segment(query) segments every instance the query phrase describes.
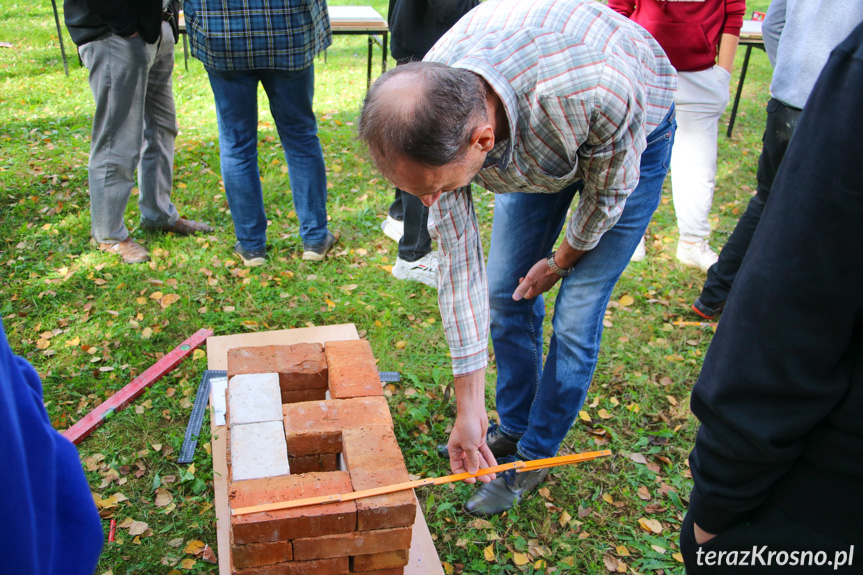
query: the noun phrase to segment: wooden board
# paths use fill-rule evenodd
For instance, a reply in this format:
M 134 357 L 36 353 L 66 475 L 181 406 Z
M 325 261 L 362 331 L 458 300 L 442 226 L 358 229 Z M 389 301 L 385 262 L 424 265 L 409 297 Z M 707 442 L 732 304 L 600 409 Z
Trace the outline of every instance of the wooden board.
M 227 370 L 227 350 L 238 347 L 252 347 L 268 345 L 288 345 L 298 343 L 322 343 L 326 341 L 360 339 L 354 324 L 337 325 L 211 337 L 207 341 L 208 370 Z M 211 423 L 214 475 L 215 509 L 217 524 L 219 575 L 231 575 L 229 550 L 230 546 L 230 515 L 228 501 L 226 427 L 215 425 L 215 419 L 211 411 Z M 443 575 L 444 573 L 420 505 L 418 502 L 410 554 L 409 564 L 405 569 L 405 575 Z
M 328 6 L 331 27 L 334 33 L 342 30 L 371 31 L 388 31 L 388 26 L 386 21 L 375 9 L 370 6 Z

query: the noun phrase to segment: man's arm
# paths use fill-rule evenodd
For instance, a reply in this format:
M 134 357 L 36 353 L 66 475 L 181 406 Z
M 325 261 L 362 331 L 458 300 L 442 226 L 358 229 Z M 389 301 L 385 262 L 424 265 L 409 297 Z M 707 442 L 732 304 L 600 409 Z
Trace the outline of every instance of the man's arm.
M 762 25 L 762 33 L 766 52 L 770 61 L 771 65 L 775 67 L 779 40 L 785 25 L 786 20 L 787 0 L 772 0 Z

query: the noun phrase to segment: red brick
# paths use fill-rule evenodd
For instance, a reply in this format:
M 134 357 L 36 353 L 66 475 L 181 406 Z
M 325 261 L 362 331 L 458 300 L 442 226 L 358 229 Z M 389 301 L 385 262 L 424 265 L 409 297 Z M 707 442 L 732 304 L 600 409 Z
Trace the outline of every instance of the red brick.
M 293 547 L 295 560 L 308 560 L 376 553 L 410 548 L 412 528 L 402 528 L 348 533 L 318 537 L 313 537 L 293 540 Z
M 385 397 L 361 397 L 356 398 L 287 404 L 283 406 L 288 452 L 295 457 L 328 453 L 337 453 L 342 451 L 341 430 L 365 426 L 383 426 L 392 429 L 392 420 Z
M 350 340 L 346 341 L 331 341 L 325 343 L 325 352 L 328 369 L 330 397 L 334 399 L 341 399 L 355 397 L 382 396 L 383 392 L 379 374 L 369 342 L 365 340 Z
M 291 561 L 293 557 L 292 552 L 292 545 L 290 541 L 275 541 L 277 542 L 259 543 L 255 543 L 243 545 L 232 544 L 231 548 L 233 565 L 235 569 L 241 569 L 271 565 Z
M 328 380 L 326 360 L 321 344 L 311 343 L 288 345 L 235 348 L 228 351 L 228 373 L 229 379 L 237 374 L 278 373 L 281 390 L 326 389 Z
M 351 481 L 355 491 L 363 490 L 398 483 L 410 481 L 399 446 L 391 429 L 376 426 L 343 430 L 343 452 L 347 469 L 351 476 Z M 358 530 L 363 531 L 409 526 L 413 525 L 416 512 L 416 501 L 413 491 L 409 490 L 357 500 Z
M 299 474 L 313 472 L 330 472 L 338 470 L 338 455 L 333 453 L 326 453 L 328 454 L 315 455 L 300 457 L 288 457 L 291 474 Z
M 399 550 L 373 554 L 367 554 L 351 557 L 351 572 L 362 572 L 402 568 L 408 564 L 409 560 L 409 549 Z
M 234 570 L 234 575 L 347 575 L 349 572 L 349 563 L 347 558 L 334 558 L 314 561 L 297 561 L 262 567 L 248 569 Z
M 310 401 L 316 401 L 325 400 L 327 389 L 325 388 L 319 388 L 315 389 L 289 390 L 281 390 L 281 403 L 283 404 Z
M 353 501 L 349 501 L 231 517 L 234 544 L 244 544 L 288 540 L 304 537 L 350 532 L 356 530 L 356 506 Z M 232 509 L 282 501 L 351 492 L 352 486 L 347 472 L 311 473 L 234 482 L 229 487 L 229 504 Z

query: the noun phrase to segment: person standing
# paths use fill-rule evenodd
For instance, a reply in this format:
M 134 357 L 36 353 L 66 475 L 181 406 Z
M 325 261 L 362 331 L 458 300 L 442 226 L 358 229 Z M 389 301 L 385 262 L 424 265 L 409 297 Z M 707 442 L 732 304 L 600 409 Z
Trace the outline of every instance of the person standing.
M 722 312 L 751 240 L 771 192 L 774 179 L 811 91 L 832 50 L 855 26 L 863 21 L 863 3 L 856 0 L 773 0 L 762 25 L 765 48 L 774 70 L 770 89 L 771 97 L 767 105 L 767 116 L 762 151 L 758 164 L 756 192 L 719 255 L 718 261 L 709 269 L 700 296 L 692 303 L 692 310 L 701 318 L 712 319 Z
M 221 171 L 237 239 L 234 250 L 247 267 L 263 265 L 266 260 L 267 222 L 258 163 L 257 143 L 258 113 L 257 86 L 263 84 L 286 158 L 294 207 L 298 216 L 303 247 L 302 260 L 321 262 L 337 240 L 327 227 L 327 186 L 323 152 L 317 134 L 317 124 L 313 109 L 315 56 L 331 44 L 332 38 L 326 0 L 186 0 L 185 10 L 192 55 L 204 64 L 214 96 L 219 132 Z
M 676 253 L 677 259 L 685 265 L 706 271 L 718 258 L 709 245 L 710 225 L 708 219 L 713 199 L 717 166 L 718 122 L 728 103 L 731 72 L 745 9 L 745 0 L 609 0 L 609 7 L 628 17 L 648 30 L 664 49 L 678 73 L 678 88 L 675 98 L 678 127 L 671 159 L 671 188 L 680 237 Z M 638 250 L 643 258 L 644 243 L 642 239 Z
M 687 513 L 680 530 L 680 549 L 689 575 L 715 574 L 860 573 L 863 499 L 863 418 L 863 225 L 863 140 L 863 23 L 833 51 L 810 94 L 772 186 L 773 190 L 739 271 L 733 291 L 692 392 L 691 409 L 701 422 L 689 461 L 694 484 Z
M 388 14 L 391 54 L 399 65 L 421 60 L 438 39 L 461 17 L 479 4 L 479 0 L 390 0 Z M 394 200 L 389 208 L 387 218 L 382 224 L 382 232 L 399 243 L 398 254 L 392 273 L 397 279 L 418 281 L 432 287 L 437 287 L 436 274 L 438 263 L 437 255 L 432 251 L 431 239 L 427 230 L 428 208 L 416 197 L 396 188 Z
M 397 67 L 380 77 L 368 93 L 359 122 L 359 134 L 383 176 L 430 207 L 429 230 L 439 243 L 438 299 L 453 366 L 458 412 L 447 448 L 453 472 L 475 471 L 505 456 L 536 459 L 555 456 L 584 400 L 597 362 L 604 312 L 613 290 L 659 202 L 674 135 L 674 92 L 677 74 L 657 42 L 641 27 L 591 0 L 488 0 L 472 11 L 438 41 L 422 62 Z M 466 512 L 479 516 L 505 512 L 546 477 L 547 469 L 502 476 L 483 484 L 465 504 Z M 496 194 L 487 274 L 470 184 L 473 180 Z M 501 425 L 489 427 L 485 401 L 485 378 L 490 330 L 497 364 L 497 407 Z M 560 281 L 547 357 L 542 332 L 546 309 L 541 295 Z M 563 240 L 555 247 L 574 196 L 579 195 Z
M 90 155 L 88 168 L 92 235 L 101 250 L 117 254 L 127 263 L 140 263 L 150 260 L 147 249 L 131 239 L 124 221 L 124 213 L 132 191 L 137 167 L 139 194 L 138 203 L 143 228 L 183 235 L 212 232 L 212 228 L 206 224 L 181 218 L 170 198 L 173 180 L 174 143 L 178 131 L 172 85 L 174 46 L 178 36 L 176 16 L 180 7 L 178 0 L 144 0 L 139 2 L 99 0 L 64 0 L 65 22 L 83 63 L 89 69 L 89 81 L 96 105 L 92 127 Z

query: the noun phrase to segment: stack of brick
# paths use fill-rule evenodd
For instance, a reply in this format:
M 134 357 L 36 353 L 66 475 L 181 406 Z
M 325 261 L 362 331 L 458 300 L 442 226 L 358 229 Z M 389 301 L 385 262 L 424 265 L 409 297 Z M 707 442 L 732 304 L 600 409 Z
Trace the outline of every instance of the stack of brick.
M 368 489 L 410 480 L 394 434 L 392 421 L 369 343 L 363 340 L 347 341 L 231 349 L 228 354 L 228 423 L 229 505 L 236 508 Z M 416 509 L 414 493 L 409 491 L 349 501 L 231 517 L 232 571 L 239 575 L 330 575 L 356 573 L 367 575 L 402 575 L 407 564 Z

